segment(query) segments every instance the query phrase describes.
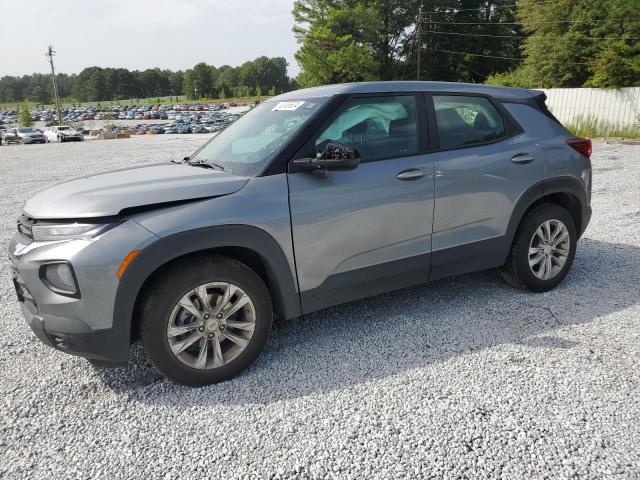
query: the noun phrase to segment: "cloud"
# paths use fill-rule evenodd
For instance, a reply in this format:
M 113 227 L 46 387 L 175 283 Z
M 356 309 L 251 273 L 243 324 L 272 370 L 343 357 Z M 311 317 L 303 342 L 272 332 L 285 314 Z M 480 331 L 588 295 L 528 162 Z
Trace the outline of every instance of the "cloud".
M 47 64 L 43 54 L 48 44 L 53 43 L 57 52 L 57 71 L 69 73 L 77 72 L 88 66 L 118 66 L 134 69 L 156 67 L 186 70 L 201 60 L 217 66 L 224 64 L 237 65 L 261 55 L 286 57 L 290 65 L 290 74 L 297 75 L 298 68 L 293 56 L 297 47 L 293 33 L 292 0 L 112 0 L 105 2 L 78 0 L 29 0 L 30 17 L 26 18 L 21 7 L 5 8 L 0 19 L 0 44 L 11 47 L 11 55 L 5 57 L 0 66 L 0 75 L 47 72 Z

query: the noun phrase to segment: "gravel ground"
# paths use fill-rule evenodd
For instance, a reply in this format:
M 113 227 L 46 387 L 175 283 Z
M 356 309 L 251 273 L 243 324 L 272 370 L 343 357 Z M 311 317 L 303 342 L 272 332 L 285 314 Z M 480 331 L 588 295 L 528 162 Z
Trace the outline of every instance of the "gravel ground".
M 10 281 L 7 260 L 0 264 L 0 478 L 465 478 L 640 479 L 640 322 L 640 146 L 595 145 L 594 158 L 594 218 L 579 246 L 574 269 L 558 289 L 541 295 L 512 290 L 490 272 L 468 275 L 365 300 L 277 324 L 268 349 L 253 368 L 233 381 L 201 389 L 184 388 L 162 380 L 147 366 L 137 348 L 128 368 L 95 370 L 85 361 L 41 346 L 22 320 Z M 199 136 L 161 136 L 68 144 L 0 147 L 2 194 L 0 200 L 0 249 L 5 250 L 23 201 L 37 189 L 77 174 L 184 157 L 206 138 Z

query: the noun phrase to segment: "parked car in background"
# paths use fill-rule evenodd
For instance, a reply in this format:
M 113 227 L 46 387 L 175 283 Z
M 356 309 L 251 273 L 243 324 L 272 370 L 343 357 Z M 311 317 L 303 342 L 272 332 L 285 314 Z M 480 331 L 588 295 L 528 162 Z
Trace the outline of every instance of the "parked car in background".
M 59 125 L 53 126 L 43 132 L 48 142 L 58 142 L 79 141 L 83 141 L 84 139 L 82 132 L 68 126 L 64 125 Z
M 15 133 L 15 129 L 13 128 L 4 128 L 0 133 L 2 135 L 3 143 L 7 144 L 14 143 L 19 143 L 19 138 L 17 134 Z
M 28 128 L 23 127 L 12 129 L 12 137 L 14 142 L 16 138 L 18 143 L 24 144 L 41 143 L 45 143 L 46 139 L 43 133 L 33 128 Z

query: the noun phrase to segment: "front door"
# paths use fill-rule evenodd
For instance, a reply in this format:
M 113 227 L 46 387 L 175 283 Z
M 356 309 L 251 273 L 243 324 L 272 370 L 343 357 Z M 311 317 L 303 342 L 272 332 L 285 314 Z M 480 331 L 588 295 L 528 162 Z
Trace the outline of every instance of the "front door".
M 419 115 L 418 101 L 423 100 L 412 94 L 392 96 L 367 96 L 350 98 L 298 155 L 299 158 L 316 155 L 329 142 L 348 144 L 359 151 L 361 164 L 352 171 L 304 172 L 288 174 L 293 242 L 303 312 L 307 313 L 332 305 L 427 281 L 428 276 L 433 212 L 433 166 L 429 155 L 423 153 L 420 129 L 425 127 L 426 115 Z

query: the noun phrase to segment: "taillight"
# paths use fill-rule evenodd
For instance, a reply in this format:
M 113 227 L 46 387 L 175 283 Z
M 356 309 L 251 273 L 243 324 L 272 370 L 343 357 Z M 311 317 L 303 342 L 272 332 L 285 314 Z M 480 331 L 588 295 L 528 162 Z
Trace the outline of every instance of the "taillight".
M 577 137 L 573 138 L 566 139 L 566 143 L 575 150 L 584 156 L 590 158 L 592 151 L 592 143 L 590 139 L 586 139 Z

